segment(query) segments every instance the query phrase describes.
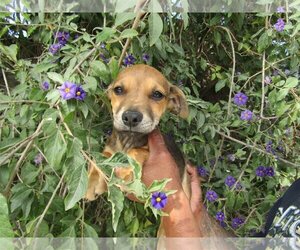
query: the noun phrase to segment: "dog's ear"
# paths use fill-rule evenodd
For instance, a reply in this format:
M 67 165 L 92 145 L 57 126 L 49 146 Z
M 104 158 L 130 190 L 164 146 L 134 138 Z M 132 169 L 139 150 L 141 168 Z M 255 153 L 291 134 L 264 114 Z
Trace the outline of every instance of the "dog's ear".
M 189 113 L 188 106 L 185 95 L 184 94 L 181 89 L 174 85 L 169 83 L 170 87 L 170 89 L 168 99 L 168 110 L 173 113 L 178 115 L 184 119 L 188 117 Z

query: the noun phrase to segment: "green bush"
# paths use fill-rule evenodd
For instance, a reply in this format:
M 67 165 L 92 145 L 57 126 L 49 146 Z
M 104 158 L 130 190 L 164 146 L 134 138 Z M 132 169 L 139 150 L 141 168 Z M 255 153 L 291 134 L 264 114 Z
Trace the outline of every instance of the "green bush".
M 266 214 L 272 205 L 285 189 L 298 177 L 300 105 L 299 100 L 299 35 L 300 19 L 298 13 L 249 14 L 209 13 L 183 15 L 179 13 L 145 13 L 139 21 L 136 29 L 132 27 L 135 15 L 131 13 L 108 14 L 47 14 L 42 15 L 1 13 L 0 22 L 0 65 L 2 69 L 0 96 L 0 188 L 8 201 L 9 217 L 15 236 L 83 236 L 87 237 L 106 236 L 155 236 L 158 225 L 157 212 L 149 203 L 150 192 L 162 190 L 167 180 L 156 183 L 148 189 L 140 182 L 140 167 L 126 157 L 119 154 L 109 159 L 103 158 L 100 153 L 112 127 L 110 104 L 105 94 L 106 87 L 114 80 L 120 69 L 138 63 L 146 63 L 158 69 L 173 83 L 181 87 L 188 99 L 190 114 L 186 121 L 167 113 L 159 124 L 162 131 L 174 137 L 186 155 L 198 168 L 202 180 L 203 198 L 208 211 L 214 218 L 218 212 L 223 212 L 226 219 L 220 224 L 240 236 L 246 236 L 263 228 Z M 87 165 L 92 158 L 109 177 L 109 193 L 90 203 L 82 200 L 87 187 Z M 119 182 L 112 174 L 112 168 L 129 163 L 133 164 L 135 171 L 135 181 L 127 186 L 146 202 L 145 206 L 128 200 L 117 187 Z M 66 82 L 80 84 L 87 95 L 81 100 L 75 99 L 63 100 L 58 89 Z M 206 195 L 207 191 L 214 191 L 218 196 L 216 202 Z M 280 17 L 284 20 L 284 31 L 275 25 Z M 270 167 L 267 173 L 263 171 L 257 174 L 258 166 Z M 131 40 L 129 47 L 125 46 L 127 38 Z

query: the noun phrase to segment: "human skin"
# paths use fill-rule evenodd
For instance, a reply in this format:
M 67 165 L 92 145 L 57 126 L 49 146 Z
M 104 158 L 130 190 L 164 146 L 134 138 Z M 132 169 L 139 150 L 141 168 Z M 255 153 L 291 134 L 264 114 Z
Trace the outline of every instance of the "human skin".
M 174 195 L 169 195 L 167 204 L 163 211 L 169 214 L 169 216 L 163 217 L 162 220 L 166 237 L 173 237 L 234 237 L 223 229 L 214 219 L 210 217 L 202 202 L 202 198 L 201 185 L 196 168 L 190 165 L 186 165 L 186 170 L 190 178 L 190 182 L 191 197 L 188 198 L 182 188 L 182 183 L 177 165 L 167 148 L 160 132 L 157 129 L 150 133 L 148 138 L 149 152 L 150 152 L 149 157 L 143 167 L 142 181 L 148 186 L 155 180 L 166 178 L 170 178 L 171 180 L 166 186 L 165 190 L 178 190 Z
M 202 236 L 196 219 L 193 212 L 197 215 L 201 208 L 201 191 L 199 187 L 199 180 L 197 183 L 195 176 L 195 169 L 188 165 L 188 172 L 191 176 L 191 181 L 192 195 L 190 201 L 184 192 L 181 184 L 181 180 L 178 168 L 174 160 L 168 151 L 162 136 L 158 130 L 154 130 L 148 137 L 149 153 L 150 151 L 149 157 L 143 167 L 142 181 L 148 186 L 155 180 L 169 178 L 172 180 L 166 184 L 165 190 L 177 190 L 176 193 L 168 196 L 167 206 L 162 210 L 170 215 L 162 218 L 163 227 L 165 231 L 165 235 L 168 237 L 200 237 Z

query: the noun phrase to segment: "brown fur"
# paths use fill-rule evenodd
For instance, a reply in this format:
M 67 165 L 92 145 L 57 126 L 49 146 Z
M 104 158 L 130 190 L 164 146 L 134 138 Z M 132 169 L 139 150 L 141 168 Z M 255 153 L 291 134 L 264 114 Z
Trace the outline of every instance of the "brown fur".
M 141 113 L 156 125 L 161 117 L 167 110 L 176 114 L 184 118 L 188 117 L 188 107 L 183 92 L 177 87 L 169 83 L 161 73 L 152 67 L 145 65 L 135 65 L 122 71 L 114 82 L 108 87 L 108 96 L 111 102 L 114 119 L 119 118 L 119 112 L 130 110 L 134 110 Z M 120 131 L 114 127 L 113 132 L 106 144 L 103 154 L 108 157 L 117 152 L 124 152 L 143 165 L 148 158 L 149 154 L 148 145 L 148 133 L 136 132 L 130 130 Z M 88 177 L 89 177 L 88 189 L 85 197 L 89 200 L 93 200 L 107 190 L 106 184 L 101 172 L 96 166 L 90 164 Z M 164 137 L 168 149 L 179 166 L 181 164 L 181 172 L 183 188 L 189 198 L 190 196 L 190 190 L 188 177 L 184 168 L 185 164 L 180 152 L 173 142 Z M 132 170 L 129 166 L 128 168 L 118 168 L 115 174 L 120 178 L 126 181 L 130 181 L 133 177 Z M 154 91 L 158 91 L 165 96 L 160 100 L 155 100 L 150 96 Z M 115 87 L 121 87 L 125 92 L 121 95 L 117 95 L 114 91 Z M 161 235 L 164 230 L 160 229 Z

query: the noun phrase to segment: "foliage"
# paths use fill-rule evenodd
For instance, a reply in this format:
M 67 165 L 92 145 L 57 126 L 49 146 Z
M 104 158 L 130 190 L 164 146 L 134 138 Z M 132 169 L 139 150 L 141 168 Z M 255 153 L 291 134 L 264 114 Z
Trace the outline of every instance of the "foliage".
M 155 236 L 159 223 L 155 217 L 157 210 L 150 205 L 151 192 L 162 191 L 167 180 L 161 180 L 148 189 L 140 182 L 140 166 L 120 153 L 106 160 L 100 154 L 112 125 L 110 106 L 105 93 L 106 88 L 114 79 L 121 68 L 137 63 L 146 63 L 157 68 L 172 82 L 180 86 L 186 94 L 190 108 L 190 115 L 186 121 L 167 113 L 161 123 L 161 130 L 174 136 L 188 158 L 202 168 L 202 192 L 213 191 L 219 196 L 215 201 L 204 200 L 208 210 L 213 217 L 222 212 L 222 225 L 243 237 L 263 228 L 267 212 L 285 188 L 297 178 L 300 161 L 298 128 L 300 123 L 299 82 L 299 37 L 300 18 L 298 13 L 248 14 L 217 13 L 189 14 L 189 18 L 178 13 L 146 13 L 142 17 L 136 30 L 131 27 L 136 15 L 131 13 L 105 14 L 44 14 L 42 21 L 40 15 L 27 13 L 15 15 L 2 12 L 0 20 L 0 64 L 3 78 L 0 93 L 0 188 L 8 199 L 10 221 L 14 226 L 14 236 L 83 236 L 87 237 L 104 236 Z M 88 204 L 82 199 L 87 187 L 87 165 L 90 160 L 94 160 L 109 179 L 109 193 Z M 113 168 L 132 164 L 136 172 L 133 183 L 127 183 L 126 188 L 145 201 L 145 205 L 128 201 L 118 187 L 122 184 L 113 174 Z M 57 89 L 67 81 L 81 85 L 86 94 L 83 100 L 74 99 L 64 100 Z M 256 176 L 256 169 L 260 166 L 273 167 L 276 176 Z M 127 38 L 132 39 L 122 66 L 117 66 Z M 249 98 L 245 102 L 234 102 L 234 95 L 241 92 Z M 285 21 L 284 31 L 278 31 L 274 26 L 280 17 Z M 59 40 L 64 35 L 56 36 L 57 32 L 66 32 L 70 35 L 66 42 Z M 241 119 L 241 112 L 251 110 L 251 119 Z M 224 185 L 229 175 L 233 184 Z

